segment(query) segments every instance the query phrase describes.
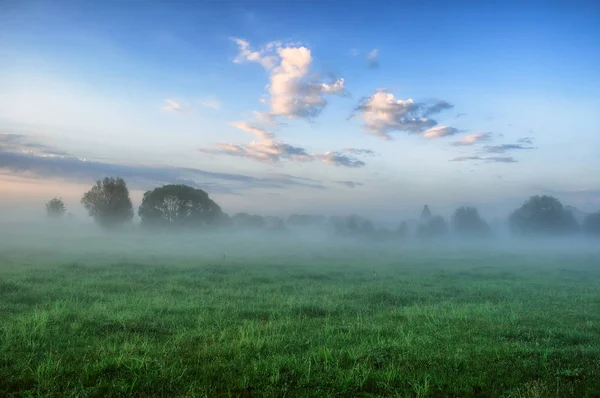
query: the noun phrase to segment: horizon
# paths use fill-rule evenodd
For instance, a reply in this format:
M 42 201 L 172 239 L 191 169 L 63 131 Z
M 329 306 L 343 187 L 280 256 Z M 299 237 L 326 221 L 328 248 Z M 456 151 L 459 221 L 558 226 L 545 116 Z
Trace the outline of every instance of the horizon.
M 0 6 L 0 179 L 6 193 L 0 205 L 0 215 L 18 217 L 33 209 L 43 213 L 46 200 L 62 196 L 70 213 L 84 214 L 79 200 L 96 180 L 107 175 L 126 179 L 136 210 L 144 191 L 166 184 L 184 184 L 205 190 L 229 215 L 241 212 L 280 216 L 296 213 L 335 215 L 357 214 L 379 221 L 396 214 L 399 222 L 428 204 L 434 213 L 447 217 L 460 205 L 475 205 L 485 219 L 503 218 L 533 194 L 549 194 L 586 213 L 600 210 L 600 114 L 600 77 L 596 71 L 600 55 L 599 4 L 581 1 L 575 5 L 531 3 L 514 8 L 503 5 L 435 2 L 429 5 L 371 3 L 354 8 L 323 4 L 316 14 L 309 5 L 266 2 L 225 2 L 198 5 L 151 2 L 140 8 L 81 2 L 9 1 Z

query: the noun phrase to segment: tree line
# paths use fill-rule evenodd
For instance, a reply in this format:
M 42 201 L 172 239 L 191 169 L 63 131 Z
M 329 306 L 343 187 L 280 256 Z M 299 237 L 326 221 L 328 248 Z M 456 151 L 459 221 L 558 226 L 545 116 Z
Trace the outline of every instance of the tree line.
M 338 236 L 382 240 L 404 239 L 412 235 L 419 239 L 441 238 L 451 233 L 458 236 L 473 238 L 484 238 L 492 235 L 492 230 L 474 206 L 461 206 L 453 212 L 449 224 L 442 216 L 433 214 L 426 204 L 417 222 L 402 221 L 395 230 L 376 228 L 370 220 L 356 215 L 327 217 L 320 215 L 294 214 L 284 220 L 278 217 L 269 217 L 240 213 L 230 217 L 209 196 L 205 191 L 184 185 L 169 184 L 144 193 L 138 212 L 142 226 L 155 229 L 214 228 L 260 229 L 278 233 L 287 232 L 289 228 L 316 227 L 328 227 Z M 600 238 L 600 211 L 587 215 L 580 224 L 575 217 L 571 208 L 565 206 L 555 197 L 544 195 L 535 195 L 526 200 L 521 206 L 510 214 L 507 221 L 511 233 L 520 236 L 567 236 L 582 232 Z M 81 198 L 81 203 L 97 224 L 109 230 L 133 221 L 134 212 L 126 182 L 121 178 L 107 177 L 96 182 Z M 45 203 L 48 216 L 59 219 L 67 210 L 61 198 L 54 198 Z

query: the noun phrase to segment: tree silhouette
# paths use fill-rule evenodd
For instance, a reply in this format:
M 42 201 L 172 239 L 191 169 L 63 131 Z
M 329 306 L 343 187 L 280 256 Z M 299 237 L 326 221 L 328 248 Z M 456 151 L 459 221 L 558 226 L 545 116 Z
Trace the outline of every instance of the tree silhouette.
M 222 219 L 222 210 L 208 195 L 205 191 L 184 185 L 167 185 L 145 192 L 138 213 L 141 219 L 143 225 L 159 227 L 172 226 L 192 226 L 196 227 L 207 224 L 215 224 Z
M 490 229 L 488 225 L 480 216 L 476 208 L 475 207 L 461 206 L 454 213 L 451 221 L 454 232 L 460 235 L 467 236 L 465 235 L 474 236 L 486 236 L 490 233 Z
M 104 227 L 113 227 L 131 221 L 133 217 L 133 209 L 128 190 L 125 181 L 121 178 L 106 177 L 102 180 L 98 180 L 94 186 L 82 197 L 81 202 L 95 222 Z
M 427 222 L 431 219 L 432 215 L 432 214 L 428 206 L 429 205 L 425 205 L 421 213 L 420 219 L 422 223 Z
M 584 219 L 583 226 L 584 231 L 588 234 L 595 236 L 600 237 L 600 211 L 590 214 Z
M 46 207 L 47 215 L 50 217 L 56 218 L 61 217 L 65 214 L 66 210 L 66 208 L 62 199 L 60 198 L 56 198 L 56 197 L 46 202 L 45 207 Z
M 572 233 L 578 229 L 578 225 L 572 213 L 564 208 L 561 202 L 556 198 L 545 195 L 542 196 L 536 195 L 531 197 L 518 209 L 513 212 L 509 217 L 509 225 L 512 233 L 523 235 L 562 235 Z
M 447 234 L 449 229 L 447 223 L 443 217 L 439 216 L 433 216 L 427 221 L 423 222 L 418 226 L 416 234 L 419 238 L 424 239 L 428 239 L 441 237 Z

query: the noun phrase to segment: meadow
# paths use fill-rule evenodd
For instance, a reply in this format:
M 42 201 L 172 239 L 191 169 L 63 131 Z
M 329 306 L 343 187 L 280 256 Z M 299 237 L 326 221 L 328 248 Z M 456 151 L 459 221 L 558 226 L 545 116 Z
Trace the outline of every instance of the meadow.
M 35 233 L 14 230 L 2 232 L 0 243 L 0 396 L 89 397 L 122 396 L 206 397 L 227 396 L 253 396 L 544 397 L 600 397 L 600 250 L 545 247 L 510 249 L 510 245 L 363 244 L 262 236 L 179 236 L 136 234 Z

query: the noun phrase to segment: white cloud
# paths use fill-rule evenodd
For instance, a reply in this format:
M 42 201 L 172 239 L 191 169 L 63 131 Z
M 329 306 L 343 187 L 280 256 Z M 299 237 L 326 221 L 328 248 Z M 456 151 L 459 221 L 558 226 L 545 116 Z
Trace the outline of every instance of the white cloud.
M 274 135 L 266 130 L 258 126 L 245 122 L 240 121 L 231 123 L 231 125 L 243 131 L 248 132 L 252 134 L 257 138 L 261 140 L 266 140 L 274 138 Z
M 457 129 L 452 127 L 444 126 L 437 126 L 429 129 L 423 132 L 422 135 L 425 138 L 439 138 L 454 135 L 461 131 Z
M 352 48 L 349 53 L 352 56 L 358 56 L 360 53 L 358 49 L 354 48 Z
M 394 95 L 382 89 L 376 91 L 373 95 L 367 98 L 363 99 L 350 117 L 357 113 L 361 115 L 364 121 L 364 126 L 367 132 L 380 138 L 387 140 L 391 139 L 390 133 L 395 131 L 411 133 L 420 133 L 437 125 L 437 121 L 429 117 L 453 106 L 445 101 L 438 101 L 431 103 L 417 103 L 412 99 L 396 99 Z
M 201 101 L 200 100 L 200 105 L 209 108 L 216 110 L 220 110 L 221 108 L 221 102 L 213 98 L 209 98 Z
M 328 105 L 324 95 L 345 95 L 344 79 L 339 79 L 326 83 L 309 76 L 312 59 L 311 50 L 303 46 L 288 45 L 284 46 L 278 42 L 269 43 L 259 51 L 252 51 L 248 42 L 241 39 L 234 39 L 239 46 L 240 52 L 234 61 L 238 63 L 245 61 L 257 62 L 270 72 L 268 88 L 269 96 L 268 102 L 270 107 L 269 115 L 273 117 L 278 116 L 288 118 L 311 118 L 316 116 Z
M 162 108 L 163 111 L 172 112 L 184 113 L 189 111 L 190 109 L 189 105 L 183 103 L 172 99 L 165 99 L 165 104 Z
M 490 141 L 492 133 L 487 132 L 485 133 L 475 133 L 467 135 L 458 140 L 451 143 L 451 145 L 456 146 L 468 146 L 476 144 L 480 142 Z

